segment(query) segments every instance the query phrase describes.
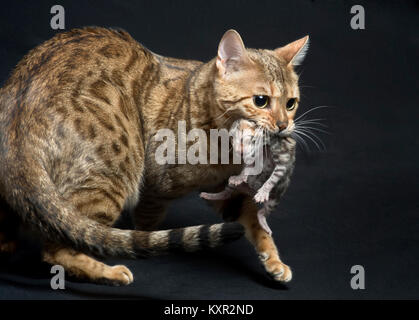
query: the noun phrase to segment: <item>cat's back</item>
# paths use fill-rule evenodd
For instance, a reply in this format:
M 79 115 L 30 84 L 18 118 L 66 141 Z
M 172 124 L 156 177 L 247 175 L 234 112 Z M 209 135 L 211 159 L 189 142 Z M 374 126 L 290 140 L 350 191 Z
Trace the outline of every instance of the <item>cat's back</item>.
M 140 173 L 134 170 L 141 167 L 144 150 L 140 117 L 137 106 L 143 97 L 146 82 L 157 68 L 158 62 L 154 55 L 123 31 L 95 27 L 89 28 L 77 29 L 57 35 L 32 50 L 20 61 L 0 92 L 0 176 L 0 180 L 13 179 L 22 172 L 26 173 L 43 168 L 54 178 L 57 185 L 64 186 L 64 180 L 69 177 L 74 181 L 91 173 L 112 177 L 126 171 L 123 181 L 133 193 L 138 184 Z M 0 194 L 4 194 L 2 185 L 6 182 L 0 181 Z
M 77 117 L 85 118 L 90 109 L 92 114 L 100 112 L 109 113 L 111 106 L 118 106 L 127 118 L 134 90 L 139 85 L 133 81 L 138 78 L 138 74 L 145 71 L 157 63 L 153 54 L 139 44 L 126 31 L 94 27 L 87 27 L 58 34 L 49 40 L 28 52 L 18 64 L 0 92 L 0 129 L 5 135 L 15 139 L 22 138 L 30 128 L 37 127 L 43 122 L 45 130 L 50 122 L 58 121 L 62 118 Z M 108 115 L 96 116 L 104 126 L 113 127 L 107 120 Z M 121 105 L 123 100 L 126 105 Z
M 148 62 L 153 56 L 125 31 L 94 27 L 87 27 L 58 34 L 28 52 L 17 65 L 4 87 L 12 91 L 38 85 L 40 89 L 54 88 L 68 86 L 84 77 L 93 77 L 98 72 L 112 72 L 117 68 L 124 72 L 128 73 Z
M 123 86 L 125 80 L 138 73 L 149 64 L 154 62 L 152 54 L 138 43 L 126 31 L 94 27 L 87 27 L 58 34 L 27 53 L 17 65 L 1 91 L 3 103 L 1 107 L 1 112 L 5 112 L 6 107 L 10 108 L 13 101 L 21 111 L 27 110 L 36 105 L 38 110 L 43 107 L 54 104 L 51 99 L 58 99 L 62 97 L 70 98 L 82 94 L 81 90 L 88 87 L 100 89 L 104 82 L 111 82 L 119 86 Z

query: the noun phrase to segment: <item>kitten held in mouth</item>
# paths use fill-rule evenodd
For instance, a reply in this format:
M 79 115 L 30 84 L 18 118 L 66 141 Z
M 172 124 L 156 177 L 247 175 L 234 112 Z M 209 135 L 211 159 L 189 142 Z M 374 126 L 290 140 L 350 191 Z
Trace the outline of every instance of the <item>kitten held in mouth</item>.
M 258 209 L 251 196 L 214 202 L 217 211 L 235 211 L 236 222 L 197 226 L 168 230 L 157 230 L 171 201 L 195 190 L 223 189 L 229 177 L 241 172 L 241 166 L 232 164 L 189 164 L 159 165 L 154 160 L 158 144 L 151 139 L 159 129 L 167 128 L 175 132 L 178 121 L 185 121 L 187 131 L 198 127 L 209 134 L 210 129 L 230 128 L 235 119 L 246 119 L 271 132 L 285 128 L 295 116 L 299 100 L 298 77 L 293 68 L 302 62 L 308 46 L 308 36 L 274 50 L 245 48 L 240 35 L 234 30 L 227 31 L 219 43 L 215 58 L 205 63 L 197 61 L 163 57 L 148 50 L 124 31 L 95 27 L 87 27 L 58 34 L 30 51 L 19 63 L 0 91 L 0 217 L 19 217 L 20 222 L 33 229 L 44 243 L 42 256 L 46 262 L 63 266 L 68 273 L 85 280 L 115 285 L 128 285 L 135 277 L 125 265 L 110 266 L 99 261 L 99 257 L 144 257 L 179 250 L 192 251 L 219 246 L 243 235 L 243 228 L 263 263 L 266 270 L 276 281 L 289 281 L 292 275 L 289 267 L 282 263 L 272 237 L 258 224 Z M 132 213 L 136 230 L 124 230 L 113 227 L 124 208 Z M 13 241 L 9 233 L 4 240 Z
M 245 166 L 239 175 L 229 177 L 228 184 L 224 190 L 218 193 L 200 193 L 201 197 L 208 200 L 225 200 L 231 197 L 232 193 L 236 190 L 253 197 L 257 203 L 261 203 L 264 206 L 258 210 L 257 215 L 259 224 L 270 236 L 272 232 L 265 218 L 274 211 L 279 204 L 279 200 L 285 192 L 289 185 L 291 176 L 294 168 L 296 143 L 288 134 L 275 133 L 266 136 L 262 130 L 258 130 L 253 122 L 242 120 L 238 120 L 233 125 L 233 131 L 242 131 L 242 144 L 235 144 L 235 151 L 243 154 Z M 245 164 L 250 163 L 246 158 L 254 160 L 258 157 L 257 152 L 262 160 L 258 160 L 263 163 L 261 172 L 257 174 L 252 174 L 252 170 Z

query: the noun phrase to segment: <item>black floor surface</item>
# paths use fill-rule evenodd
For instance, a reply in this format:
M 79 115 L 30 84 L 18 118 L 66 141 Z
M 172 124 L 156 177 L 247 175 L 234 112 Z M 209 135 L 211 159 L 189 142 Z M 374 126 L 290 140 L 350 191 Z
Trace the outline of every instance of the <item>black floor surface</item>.
M 66 10 L 66 29 L 85 25 L 120 26 L 155 52 L 165 55 L 206 60 L 215 55 L 218 40 L 227 28 L 237 28 L 248 47 L 273 47 L 282 45 L 309 33 L 312 46 L 301 70 L 302 98 L 299 115 L 313 106 L 325 105 L 333 107 L 316 110 L 309 114 L 309 118 L 325 118 L 331 135 L 321 135 L 327 150 L 317 151 L 313 143 L 310 152 L 299 150 L 294 178 L 278 212 L 270 218 L 271 227 L 284 261 L 291 266 L 294 274 L 292 282 L 285 286 L 273 283 L 265 275 L 251 246 L 243 239 L 219 249 L 195 254 L 180 254 L 135 261 L 115 259 L 108 263 L 126 264 L 134 273 L 135 283 L 126 287 L 111 287 L 82 283 L 67 277 L 66 290 L 51 290 L 49 267 L 40 263 L 36 245 L 27 240 L 17 256 L 0 260 L 0 299 L 71 299 L 100 298 L 190 299 L 360 299 L 419 298 L 418 146 L 418 53 L 419 43 L 417 2 L 364 1 L 232 1 L 147 3 L 110 1 L 104 2 L 87 1 L 80 3 L 61 1 Z M 55 34 L 49 27 L 51 1 L 38 1 L 33 3 L 15 2 L 4 6 L 0 13 L 0 80 L 4 81 L 12 68 L 29 49 Z M 174 203 L 162 228 L 217 222 L 221 221 L 195 193 Z M 350 7 L 355 4 L 363 4 L 366 15 L 366 30 L 350 29 Z M 363 265 L 366 273 L 366 290 L 352 290 L 350 284 L 352 265 Z

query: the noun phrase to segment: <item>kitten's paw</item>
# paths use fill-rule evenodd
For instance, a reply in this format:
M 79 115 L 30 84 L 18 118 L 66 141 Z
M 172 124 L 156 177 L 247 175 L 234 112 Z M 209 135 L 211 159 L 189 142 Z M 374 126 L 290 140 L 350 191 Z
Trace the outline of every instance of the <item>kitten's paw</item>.
M 281 282 L 287 282 L 291 281 L 292 277 L 292 272 L 290 268 L 290 267 L 283 263 L 279 260 L 278 259 L 270 258 L 268 253 L 264 252 L 263 252 L 259 254 L 259 258 L 268 274 L 272 277 L 273 280 Z
M 201 199 L 202 198 L 208 200 L 212 200 L 212 195 L 210 193 L 202 192 L 200 194 Z
M 123 265 L 115 265 L 117 266 L 109 267 L 109 268 L 105 274 L 105 279 L 113 285 L 117 286 L 124 285 L 128 285 L 133 282 L 134 278 L 131 272 L 128 268 Z
M 255 196 L 254 195 L 254 200 L 258 203 L 263 203 L 268 200 L 269 200 L 269 196 L 270 192 L 265 190 L 262 187 L 261 190 L 260 188 Z
M 247 177 L 245 176 L 231 176 L 229 179 L 229 185 L 234 186 L 238 186 L 246 182 L 247 181 Z
M 231 193 L 229 192 L 227 192 L 223 191 L 225 192 L 215 193 L 210 193 L 202 192 L 200 195 L 200 197 L 207 200 L 211 200 L 215 201 L 220 200 L 224 200 L 230 198 Z
M 260 227 L 270 236 L 272 235 L 272 231 L 269 226 L 266 220 L 265 210 L 263 209 L 261 209 L 257 214 L 257 216 Z

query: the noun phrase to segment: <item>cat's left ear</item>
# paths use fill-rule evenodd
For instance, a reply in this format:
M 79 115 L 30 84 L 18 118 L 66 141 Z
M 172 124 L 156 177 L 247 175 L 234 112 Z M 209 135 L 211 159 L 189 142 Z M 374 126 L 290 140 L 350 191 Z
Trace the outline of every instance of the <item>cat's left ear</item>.
M 223 36 L 219 44 L 218 50 L 218 54 L 216 60 L 216 64 L 218 71 L 221 76 L 225 76 L 225 75 L 238 70 L 245 65 L 250 61 L 247 54 L 244 44 L 238 32 L 231 29 L 226 32 Z
M 278 48 L 274 50 L 276 54 L 284 59 L 290 65 L 294 66 L 301 65 L 307 53 L 309 45 L 309 37 L 308 35 L 287 45 L 283 47 Z

